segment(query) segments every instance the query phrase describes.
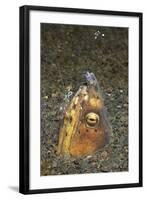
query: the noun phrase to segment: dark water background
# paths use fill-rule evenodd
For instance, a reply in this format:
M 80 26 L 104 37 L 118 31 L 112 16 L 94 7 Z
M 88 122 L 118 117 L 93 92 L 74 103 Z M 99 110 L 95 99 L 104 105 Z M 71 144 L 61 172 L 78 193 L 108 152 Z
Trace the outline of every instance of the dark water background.
M 41 24 L 41 175 L 69 174 L 107 172 L 128 171 L 128 29 L 126 28 L 87 26 L 48 24 Z M 67 88 L 71 87 L 73 92 L 77 91 L 79 86 L 84 82 L 83 73 L 88 70 L 93 72 L 97 78 L 103 94 L 105 105 L 107 109 L 109 118 L 112 128 L 112 132 L 109 143 L 103 148 L 96 152 L 94 156 L 89 156 L 76 159 L 59 156 L 56 155 L 56 150 L 58 141 L 59 121 L 59 109 L 63 102 L 64 95 L 67 91 Z

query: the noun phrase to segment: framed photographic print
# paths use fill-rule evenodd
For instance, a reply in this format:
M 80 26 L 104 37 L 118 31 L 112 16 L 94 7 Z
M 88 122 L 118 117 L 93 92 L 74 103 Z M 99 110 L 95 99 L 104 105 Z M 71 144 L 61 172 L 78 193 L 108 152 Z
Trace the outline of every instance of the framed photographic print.
M 142 186 L 142 13 L 65 8 L 33 6 L 22 6 L 20 9 L 20 192 L 24 194 L 89 190 L 131 187 L 138 187 Z

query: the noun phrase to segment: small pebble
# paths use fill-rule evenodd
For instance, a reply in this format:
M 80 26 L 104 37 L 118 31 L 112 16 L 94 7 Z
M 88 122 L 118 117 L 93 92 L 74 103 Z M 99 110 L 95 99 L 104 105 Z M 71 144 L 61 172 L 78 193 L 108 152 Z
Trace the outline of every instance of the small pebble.
M 127 104 L 123 104 L 123 107 L 127 107 L 128 105 Z
M 55 168 L 57 167 L 57 162 L 53 162 L 52 167 Z
M 121 105 L 118 105 L 117 108 L 121 108 Z
M 48 99 L 48 96 L 45 96 L 42 98 L 47 99 Z
M 108 155 L 107 151 L 103 151 L 101 154 L 101 158 L 104 160 L 107 159 Z
M 92 156 L 90 155 L 85 158 L 88 159 L 92 158 Z

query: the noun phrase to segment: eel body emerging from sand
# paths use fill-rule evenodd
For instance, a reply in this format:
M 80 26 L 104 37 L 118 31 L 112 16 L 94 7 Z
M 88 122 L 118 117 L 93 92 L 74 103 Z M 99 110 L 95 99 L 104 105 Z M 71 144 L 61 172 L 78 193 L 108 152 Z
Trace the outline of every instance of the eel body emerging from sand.
M 58 154 L 69 155 L 67 156 L 78 157 L 94 154 L 97 150 L 104 146 L 108 142 L 110 130 L 108 121 L 105 113 L 105 109 L 102 97 L 101 96 L 97 80 L 95 76 L 92 72 L 86 72 L 85 76 L 87 84 L 80 86 L 78 90 L 70 102 L 65 111 L 64 115 L 59 132 Z

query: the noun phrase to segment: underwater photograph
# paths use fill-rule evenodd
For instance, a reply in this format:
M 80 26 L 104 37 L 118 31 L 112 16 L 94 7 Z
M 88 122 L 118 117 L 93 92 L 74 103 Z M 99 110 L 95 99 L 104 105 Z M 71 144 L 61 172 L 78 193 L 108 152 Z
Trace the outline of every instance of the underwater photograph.
M 41 23 L 40 45 L 41 59 L 41 83 L 40 87 L 41 95 L 40 103 L 41 123 L 40 137 L 41 147 L 40 157 L 41 163 L 41 167 L 40 176 L 76 174 L 97 173 L 102 173 L 123 172 L 128 171 L 128 28 L 84 25 L 73 25 L 61 24 Z

